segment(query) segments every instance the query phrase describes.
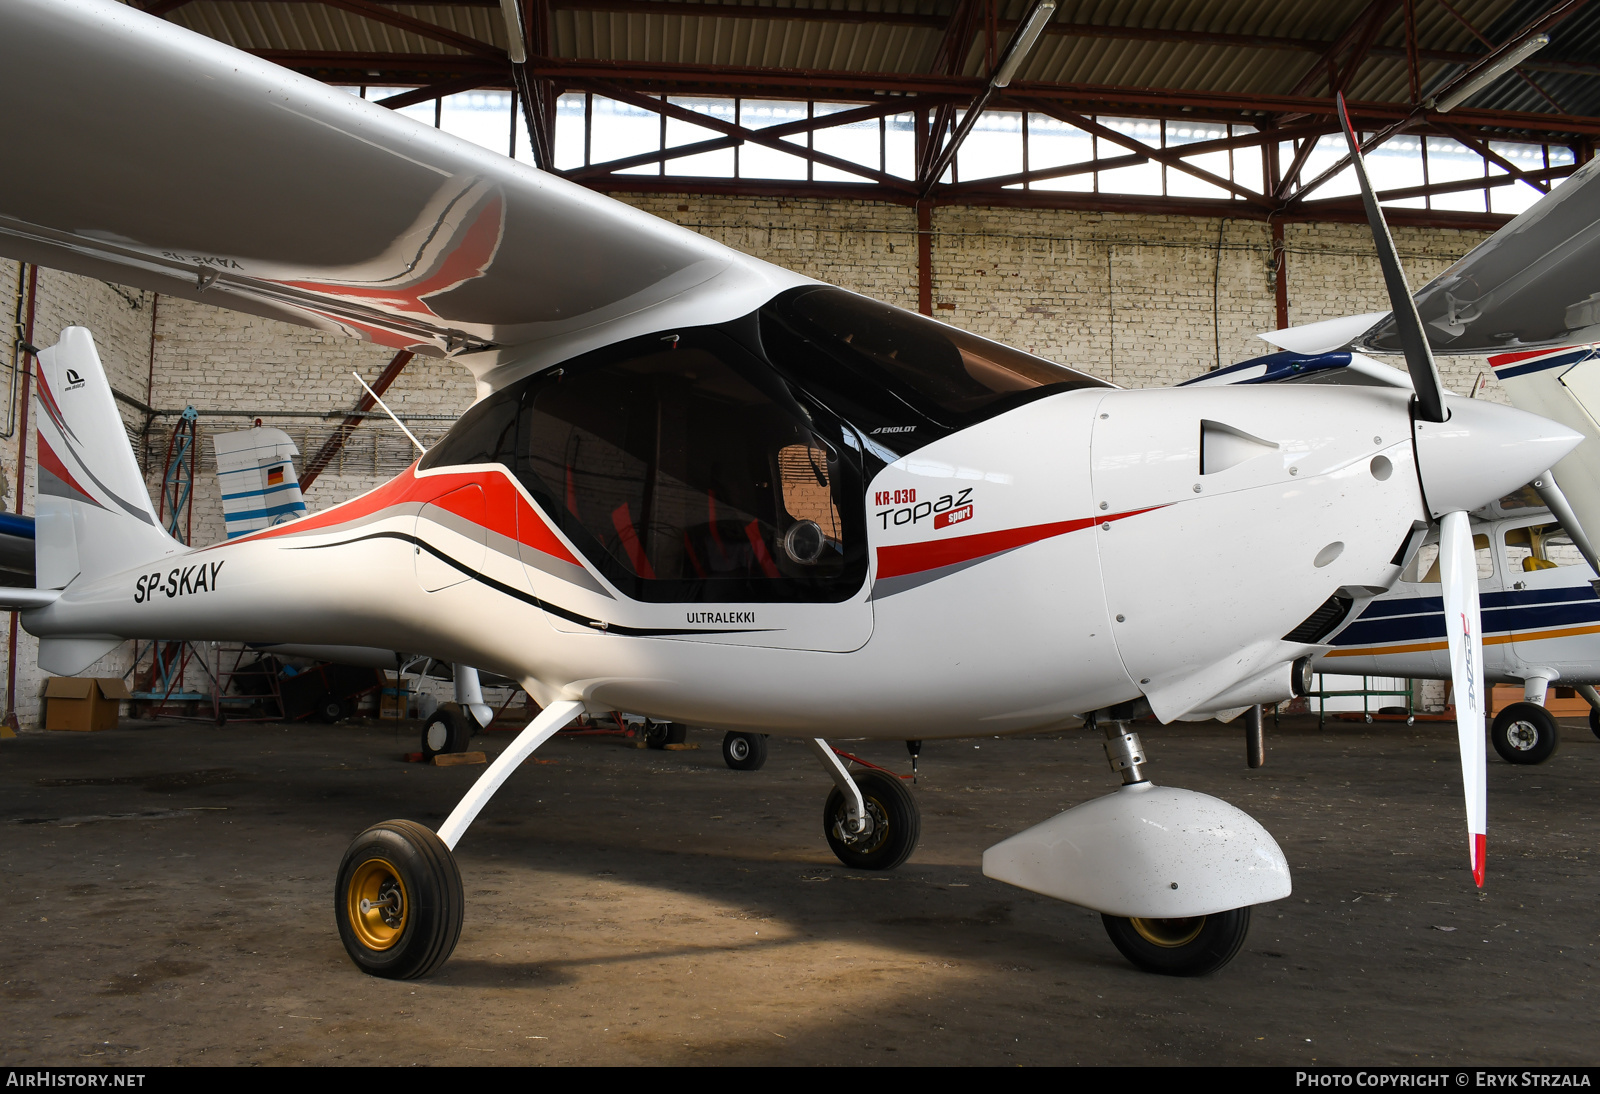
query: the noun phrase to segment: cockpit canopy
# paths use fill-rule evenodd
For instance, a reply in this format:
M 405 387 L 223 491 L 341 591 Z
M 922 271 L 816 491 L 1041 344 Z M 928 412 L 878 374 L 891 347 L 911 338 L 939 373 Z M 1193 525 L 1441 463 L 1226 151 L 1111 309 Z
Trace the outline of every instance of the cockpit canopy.
M 867 571 L 865 485 L 888 460 L 1044 393 L 1104 385 L 1098 380 L 916 315 L 833 288 L 806 287 L 782 295 L 757 313 L 734 323 L 643 336 L 581 356 L 504 388 L 475 405 L 420 462 L 420 469 L 498 463 L 513 473 L 573 544 L 625 595 L 648 602 L 840 602 L 859 592 Z

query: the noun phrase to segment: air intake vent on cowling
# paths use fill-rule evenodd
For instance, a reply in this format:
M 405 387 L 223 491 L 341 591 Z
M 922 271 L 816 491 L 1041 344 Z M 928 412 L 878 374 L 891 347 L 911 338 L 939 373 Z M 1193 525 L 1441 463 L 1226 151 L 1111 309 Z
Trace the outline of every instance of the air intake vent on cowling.
M 1255 436 L 1234 427 L 1210 420 L 1201 420 L 1200 475 L 1216 474 L 1253 459 L 1279 451 L 1279 445 Z
M 1353 605 L 1353 600 L 1336 592 L 1298 626 L 1283 637 L 1283 641 L 1308 644 L 1319 642 L 1343 622 Z

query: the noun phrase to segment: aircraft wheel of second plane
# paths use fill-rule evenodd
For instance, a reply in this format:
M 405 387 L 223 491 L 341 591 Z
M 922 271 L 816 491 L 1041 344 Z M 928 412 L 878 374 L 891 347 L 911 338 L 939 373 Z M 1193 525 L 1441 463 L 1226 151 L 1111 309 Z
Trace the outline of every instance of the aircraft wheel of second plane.
M 374 825 L 357 836 L 345 854 L 339 870 L 335 896 L 335 915 L 341 939 L 353 962 L 365 973 L 388 979 L 412 979 L 427 975 L 449 958 L 460 936 L 464 907 L 462 880 L 453 854 L 435 832 L 411 821 L 393 820 Z
M 844 865 L 857 869 L 888 870 L 903 864 L 914 850 L 920 835 L 920 812 L 915 800 L 900 778 L 890 773 L 876 770 L 867 770 L 853 775 L 866 805 L 868 824 L 863 832 L 851 833 L 844 795 L 836 786 L 830 793 L 825 804 L 824 829 L 829 846 Z
M 1250 908 L 1246 907 L 1203 916 L 1169 919 L 1145 919 L 1102 915 L 1103 924 L 1114 945 L 1131 962 L 1144 971 L 1175 976 L 1200 976 L 1219 970 L 1236 955 L 1247 935 L 1250 921 Z
M 755 771 L 761 768 L 767 760 L 767 740 L 765 735 L 756 733 L 727 732 L 722 743 L 723 758 L 728 767 L 735 770 Z
M 1496 751 L 1506 762 L 1521 765 L 1532 765 L 1544 763 L 1556 750 L 1559 744 L 1559 731 L 1554 717 L 1542 706 L 1527 701 L 1509 705 L 1495 717 L 1491 727 L 1490 738 Z

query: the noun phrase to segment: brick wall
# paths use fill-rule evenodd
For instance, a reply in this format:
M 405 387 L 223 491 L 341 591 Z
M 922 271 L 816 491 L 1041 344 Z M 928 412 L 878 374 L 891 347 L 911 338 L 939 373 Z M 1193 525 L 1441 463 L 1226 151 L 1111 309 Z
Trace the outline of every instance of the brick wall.
M 1276 326 L 1268 228 L 1256 221 L 954 206 L 933 211 L 933 295 L 936 317 L 1132 387 L 1165 385 L 1271 349 L 1253 335 Z M 304 411 L 305 417 L 266 419 L 313 449 L 331 424 L 324 413 L 349 408 L 360 394 L 349 372 L 374 379 L 390 358 L 389 350 L 169 297 L 160 300 L 152 333 L 150 295 L 52 271 L 40 271 L 35 344 L 49 345 L 62 327 L 76 323 L 92 329 L 113 386 L 162 410 L 192 405 L 201 411 L 202 459 L 193 512 L 195 542 L 222 539 L 223 525 L 206 432 L 249 427 L 250 420 L 216 411 Z M 916 214 L 906 207 L 839 200 L 726 198 L 669 194 L 620 195 L 625 201 L 764 259 L 907 308 L 917 303 Z M 1287 225 L 1290 321 L 1297 324 L 1386 307 L 1381 275 L 1364 228 L 1356 225 Z M 400 434 L 380 420 L 362 428 L 343 462 L 321 475 L 306 496 L 310 509 L 321 509 L 376 486 L 409 460 Z M 461 368 L 419 356 L 384 397 L 400 413 L 459 415 L 474 397 L 470 376 Z M 1421 285 L 1482 239 L 1486 233 L 1401 228 L 1394 232 L 1414 284 Z M 41 682 L 33 640 L 23 634 L 18 645 L 17 712 L 26 727 L 36 719 Z M 1487 366 L 1479 359 L 1440 359 L 1448 386 L 1465 393 Z M 159 476 L 171 419 L 161 419 L 151 434 L 151 486 Z M 6 505 L 15 507 L 16 440 L 0 438 L 0 462 L 11 485 Z M 18 264 L 0 261 L 0 294 L 9 309 L 16 300 Z M 92 672 L 121 675 L 129 655 L 121 650 Z M 413 428 L 428 442 L 448 423 L 419 421 Z M 141 413 L 122 407 L 134 434 L 144 425 Z M 1484 397 L 1505 399 L 1490 375 Z M 155 375 L 147 392 L 152 345 Z

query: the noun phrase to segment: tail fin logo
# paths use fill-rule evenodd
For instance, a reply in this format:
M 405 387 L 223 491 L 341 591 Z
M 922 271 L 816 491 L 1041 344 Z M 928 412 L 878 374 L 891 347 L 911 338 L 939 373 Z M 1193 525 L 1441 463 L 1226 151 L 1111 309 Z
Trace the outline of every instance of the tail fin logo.
M 67 381 L 66 390 L 74 390 L 85 386 L 85 381 L 75 369 L 67 368 L 65 371 Z

